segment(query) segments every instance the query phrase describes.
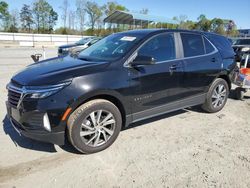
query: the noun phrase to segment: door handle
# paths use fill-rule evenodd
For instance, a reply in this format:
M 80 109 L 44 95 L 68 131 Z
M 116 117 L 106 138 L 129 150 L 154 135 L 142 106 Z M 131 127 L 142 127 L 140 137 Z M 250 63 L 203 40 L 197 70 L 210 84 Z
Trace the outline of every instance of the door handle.
M 174 71 L 178 69 L 179 68 L 181 68 L 181 66 L 175 64 L 169 67 L 170 72 L 171 71 Z
M 214 63 L 218 61 L 217 60 L 216 58 L 212 58 L 211 61 L 212 62 Z

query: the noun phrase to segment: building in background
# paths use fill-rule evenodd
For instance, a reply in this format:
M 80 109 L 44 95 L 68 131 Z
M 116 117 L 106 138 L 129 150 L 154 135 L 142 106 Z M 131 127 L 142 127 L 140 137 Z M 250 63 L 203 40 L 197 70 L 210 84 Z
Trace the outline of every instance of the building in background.
M 239 33 L 240 37 L 250 37 L 250 29 L 240 29 L 238 30 L 240 34 Z

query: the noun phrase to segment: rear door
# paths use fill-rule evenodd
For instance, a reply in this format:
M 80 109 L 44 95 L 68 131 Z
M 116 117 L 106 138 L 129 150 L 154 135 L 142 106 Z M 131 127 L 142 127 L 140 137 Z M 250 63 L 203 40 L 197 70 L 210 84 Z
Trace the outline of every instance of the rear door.
M 221 70 L 221 57 L 218 51 L 214 46 L 207 38 L 200 34 L 186 33 L 180 33 L 181 41 L 183 48 L 183 55 L 184 73 L 183 77 L 184 81 L 185 97 L 190 97 L 206 93 L 210 85 L 216 77 Z

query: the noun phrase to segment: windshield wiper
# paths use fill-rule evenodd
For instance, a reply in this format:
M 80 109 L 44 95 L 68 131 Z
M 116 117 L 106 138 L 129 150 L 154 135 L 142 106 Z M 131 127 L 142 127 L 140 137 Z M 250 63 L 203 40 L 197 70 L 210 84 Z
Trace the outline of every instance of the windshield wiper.
M 88 57 L 82 56 L 83 57 L 78 56 L 78 59 L 85 61 L 92 61 L 94 60 Z

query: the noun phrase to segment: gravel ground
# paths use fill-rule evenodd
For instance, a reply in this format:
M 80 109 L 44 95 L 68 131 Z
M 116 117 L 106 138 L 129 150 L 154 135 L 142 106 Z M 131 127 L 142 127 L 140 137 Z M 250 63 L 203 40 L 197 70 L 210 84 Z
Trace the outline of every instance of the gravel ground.
M 250 118 L 249 114 L 250 108 L 250 92 L 244 101 L 229 99 L 227 104 L 221 112 L 214 114 L 203 113 L 197 108 L 192 108 L 179 111 L 145 121 L 132 125 L 130 129 L 122 131 L 116 142 L 108 149 L 100 153 L 89 155 L 82 155 L 78 153 L 68 145 L 61 147 L 35 141 L 19 136 L 11 126 L 6 117 L 5 101 L 7 93 L 5 87 L 13 74 L 32 62 L 30 55 L 41 51 L 41 49 L 23 48 L 0 48 L 0 94 L 1 100 L 0 104 L 2 125 L 0 129 L 0 187 L 30 187 L 34 185 L 38 187 L 250 187 Z M 46 57 L 52 57 L 56 55 L 56 49 L 46 49 Z

